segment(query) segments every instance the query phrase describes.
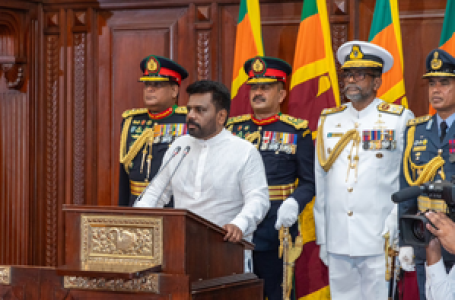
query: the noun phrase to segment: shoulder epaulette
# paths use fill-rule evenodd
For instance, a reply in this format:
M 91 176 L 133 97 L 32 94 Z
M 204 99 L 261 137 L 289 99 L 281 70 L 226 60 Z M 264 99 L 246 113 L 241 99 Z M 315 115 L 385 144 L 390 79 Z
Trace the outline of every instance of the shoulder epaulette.
M 347 107 L 346 105 L 342 105 L 338 107 L 328 108 L 324 109 L 321 113 L 323 116 L 332 114 L 344 111 Z
M 397 115 L 401 115 L 405 109 L 404 106 L 390 103 L 384 102 L 380 104 L 379 104 L 377 108 L 379 111 L 383 112 Z
M 123 118 L 127 118 L 131 116 L 136 115 L 147 113 L 149 111 L 145 108 L 141 108 L 139 109 L 134 109 L 128 110 L 124 112 L 123 112 L 122 116 Z
M 428 121 L 432 118 L 432 115 L 426 115 L 424 116 L 408 120 L 407 125 L 408 126 L 414 126 L 419 124 L 424 123 Z
M 229 118 L 226 126 L 228 126 L 232 124 L 243 122 L 247 121 L 251 119 L 251 115 L 249 114 L 245 114 L 247 115 L 243 115 Z
M 186 116 L 187 112 L 187 107 L 185 106 L 179 106 L 175 109 L 175 113 L 180 114 L 185 114 Z
M 296 128 L 297 129 L 304 129 L 308 127 L 308 122 L 309 121 L 296 118 L 293 117 L 286 114 L 282 114 L 280 117 L 280 121 L 281 121 L 290 125 Z

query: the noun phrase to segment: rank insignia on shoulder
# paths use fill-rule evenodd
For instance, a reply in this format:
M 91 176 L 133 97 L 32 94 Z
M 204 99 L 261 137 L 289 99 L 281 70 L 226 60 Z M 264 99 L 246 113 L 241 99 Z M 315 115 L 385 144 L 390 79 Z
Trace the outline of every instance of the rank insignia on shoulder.
M 251 115 L 249 114 L 245 114 L 247 115 L 243 115 L 229 118 L 226 126 L 229 126 L 233 124 L 247 121 L 251 119 Z
M 432 116 L 431 115 L 428 115 L 424 116 L 409 120 L 407 123 L 407 126 L 414 126 L 419 124 L 424 123 L 430 120 L 431 120 Z
M 401 115 L 403 113 L 404 109 L 404 107 L 400 105 L 384 102 L 380 104 L 379 104 L 377 108 L 379 111 L 383 112 L 397 115 Z
M 127 110 L 122 114 L 122 118 L 127 118 L 131 116 L 147 113 L 149 111 L 145 108 L 141 108 L 139 109 L 135 109 Z
M 185 106 L 179 106 L 175 109 L 175 113 L 180 114 L 185 114 L 186 116 L 187 112 L 187 107 Z
M 338 113 L 344 111 L 347 107 L 346 105 L 342 105 L 338 107 L 328 108 L 324 109 L 321 113 L 322 116 L 330 115 L 331 114 Z
M 294 127 L 297 129 L 304 129 L 308 127 L 308 121 L 306 120 L 295 118 L 291 116 L 284 114 L 283 113 L 280 117 L 280 121 L 281 121 Z

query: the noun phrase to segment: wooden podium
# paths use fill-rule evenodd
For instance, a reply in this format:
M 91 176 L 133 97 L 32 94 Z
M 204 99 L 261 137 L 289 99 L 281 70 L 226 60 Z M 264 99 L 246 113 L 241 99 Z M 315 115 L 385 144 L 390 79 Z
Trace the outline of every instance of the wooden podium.
M 36 290 L 44 290 L 38 293 L 19 292 L 26 299 L 193 299 L 215 299 L 220 300 L 237 298 L 262 300 L 262 281 L 253 274 L 244 274 L 244 249 L 253 249 L 253 245 L 245 241 L 236 244 L 223 241 L 225 231 L 214 224 L 186 210 L 168 209 L 149 209 L 110 207 L 78 206 L 64 206 L 63 211 L 65 215 L 65 265 L 56 268 L 9 267 L 8 282 L 0 282 L 0 297 L 7 287 L 17 291 L 19 286 L 27 286 Z M 25 294 L 36 294 L 40 297 L 25 297 Z M 22 299 L 15 294 L 15 299 Z

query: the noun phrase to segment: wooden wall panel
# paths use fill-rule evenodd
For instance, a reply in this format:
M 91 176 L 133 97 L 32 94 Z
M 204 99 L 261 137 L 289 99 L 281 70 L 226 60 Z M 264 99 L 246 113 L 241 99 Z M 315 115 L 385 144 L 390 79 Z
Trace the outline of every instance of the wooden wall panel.
M 189 12 L 187 8 L 172 8 L 168 9 L 145 9 L 129 11 L 123 11 L 101 12 L 98 16 L 98 30 L 100 34 L 98 42 L 99 71 L 98 118 L 98 136 L 102 141 L 98 146 L 98 173 L 98 205 L 113 205 L 117 204 L 119 156 L 120 125 L 122 121 L 122 113 L 127 109 L 143 107 L 142 96 L 142 83 L 137 82 L 141 74 L 139 64 L 142 59 L 151 54 L 166 56 L 176 60 L 191 72 L 187 82 L 194 81 L 196 76 L 194 71 L 195 59 L 189 55 L 194 52 L 188 49 L 192 44 L 190 35 L 182 35 L 188 26 Z M 184 90 L 188 83 L 182 83 L 180 102 L 184 104 Z M 183 52 L 179 47 L 188 51 Z
M 0 173 L 0 264 L 28 264 L 29 245 L 29 213 L 30 205 L 29 200 L 30 186 L 29 177 L 30 165 L 29 161 L 30 153 L 29 129 L 30 125 L 29 121 L 30 113 L 26 94 L 16 91 L 5 91 L 0 93 L 0 134 L 1 138 L 0 147 L 1 166 Z
M 63 252 L 58 245 L 63 243 L 63 216 L 60 212 L 61 205 L 67 203 L 101 205 L 115 205 L 117 201 L 118 162 L 121 115 L 124 110 L 142 106 L 142 84 L 137 82 L 140 75 L 139 61 L 150 53 L 166 56 L 177 61 L 189 71 L 190 76 L 182 85 L 178 104 L 184 105 L 188 100 L 184 89 L 192 82 L 199 79 L 219 80 L 230 88 L 231 83 L 239 0 L 179 0 L 165 1 L 143 0 L 122 1 L 118 0 L 8 0 L 0 2 L 0 64 L 4 63 L 6 57 L 16 57 L 15 67 L 0 71 L 0 263 L 27 263 L 54 266 L 62 262 Z M 446 0 L 399 0 L 400 6 L 407 94 L 411 109 L 418 115 L 426 114 L 428 103 L 425 81 L 420 78 L 424 71 L 424 59 L 429 51 L 438 46 Z M 282 58 L 292 64 L 302 5 L 301 0 L 260 0 L 265 54 Z M 334 53 L 342 43 L 354 39 L 367 40 L 376 0 L 328 0 L 328 12 L 331 25 Z
M 27 6 L 22 9 L 11 10 L 0 8 L 0 264 L 26 264 L 30 262 L 30 231 L 31 225 L 30 218 L 32 207 L 30 200 L 33 186 L 33 159 L 30 151 L 33 145 L 31 101 L 28 91 L 29 83 L 25 78 L 27 71 L 26 43 L 29 42 L 27 31 L 30 20 L 27 13 Z

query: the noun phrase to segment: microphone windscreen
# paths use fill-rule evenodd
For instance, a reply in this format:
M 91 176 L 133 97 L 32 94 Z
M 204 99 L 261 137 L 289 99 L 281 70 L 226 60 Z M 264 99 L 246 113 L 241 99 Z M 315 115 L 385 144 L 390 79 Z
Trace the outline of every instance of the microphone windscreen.
M 413 187 L 408 187 L 401 190 L 393 194 L 392 195 L 392 200 L 394 203 L 398 203 L 406 201 L 412 198 L 414 198 L 418 196 L 422 193 L 423 187 L 417 186 L 411 186 Z

